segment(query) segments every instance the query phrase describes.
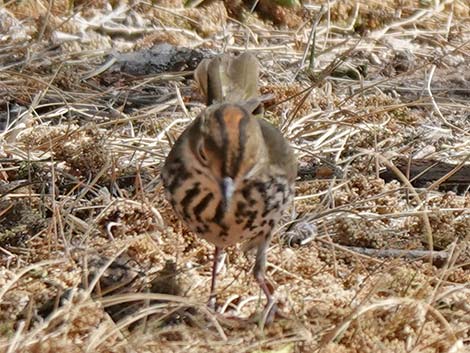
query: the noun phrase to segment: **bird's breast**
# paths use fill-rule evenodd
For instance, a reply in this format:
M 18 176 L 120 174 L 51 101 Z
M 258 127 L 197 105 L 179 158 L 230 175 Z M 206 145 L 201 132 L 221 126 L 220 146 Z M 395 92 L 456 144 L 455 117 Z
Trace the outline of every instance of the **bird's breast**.
M 284 175 L 259 175 L 255 178 L 245 180 L 235 189 L 230 204 L 225 204 L 218 184 L 203 174 L 191 173 L 191 177 L 183 179 L 176 174 L 172 175 L 170 179 L 179 178 L 179 184 L 177 189 L 167 192 L 166 196 L 181 219 L 199 236 L 220 247 L 226 247 L 244 241 L 259 237 L 269 237 L 273 228 L 277 224 L 282 212 L 290 200 L 293 193 L 293 187 Z M 172 180 L 167 180 L 165 184 L 171 184 Z

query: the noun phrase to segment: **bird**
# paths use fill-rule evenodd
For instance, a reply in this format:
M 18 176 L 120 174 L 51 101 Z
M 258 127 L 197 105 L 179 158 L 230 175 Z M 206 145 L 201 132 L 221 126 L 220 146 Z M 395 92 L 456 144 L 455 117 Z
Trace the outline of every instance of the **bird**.
M 260 64 L 255 56 L 248 51 L 237 56 L 225 54 L 201 61 L 194 73 L 194 78 L 206 100 L 206 107 L 178 137 L 165 160 L 161 174 L 166 197 L 181 220 L 197 235 L 215 245 L 209 301 L 209 306 L 214 310 L 216 303 L 216 281 L 218 265 L 225 249 L 238 243 L 246 243 L 245 248 L 257 248 L 253 273 L 256 280 L 268 300 L 263 313 L 268 320 L 272 319 L 277 309 L 273 296 L 274 292 L 267 284 L 265 276 L 267 250 L 275 228 L 285 210 L 293 200 L 295 179 L 297 174 L 297 162 L 293 149 L 280 130 L 263 118 L 263 99 L 258 92 Z

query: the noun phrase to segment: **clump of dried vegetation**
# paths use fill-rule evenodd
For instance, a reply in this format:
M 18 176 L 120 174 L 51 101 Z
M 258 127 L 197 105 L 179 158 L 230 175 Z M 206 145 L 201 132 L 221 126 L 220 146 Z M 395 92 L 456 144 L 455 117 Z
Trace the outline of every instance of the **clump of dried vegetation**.
M 183 1 L 23 1 L 3 1 L 0 13 L 0 352 L 296 352 L 461 352 L 470 351 L 470 193 L 460 184 L 458 191 L 441 188 L 451 173 L 418 188 L 411 184 L 406 172 L 393 166 L 398 159 L 443 162 L 455 165 L 455 172 L 468 167 L 470 144 L 470 5 L 464 0 L 303 1 L 302 7 L 294 1 L 197 1 L 187 8 Z M 264 305 L 251 274 L 252 257 L 230 248 L 220 281 L 219 314 L 210 313 L 205 305 L 209 289 L 211 246 L 193 235 L 177 220 L 164 199 L 158 172 L 173 140 L 203 107 L 190 73 L 200 59 L 223 51 L 238 52 L 251 49 L 262 62 L 261 91 L 273 98 L 267 102 L 266 118 L 278 125 L 296 148 L 300 164 L 296 203 L 268 253 L 268 278 L 275 288 L 283 316 L 267 327 L 249 318 Z M 393 171 L 396 180 L 381 179 L 383 168 Z

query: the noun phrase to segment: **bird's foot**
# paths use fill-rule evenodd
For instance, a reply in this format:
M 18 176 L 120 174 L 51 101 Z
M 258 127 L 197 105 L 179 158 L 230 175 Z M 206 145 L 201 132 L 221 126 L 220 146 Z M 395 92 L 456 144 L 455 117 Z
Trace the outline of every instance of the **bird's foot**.
M 207 307 L 212 311 L 215 312 L 217 311 L 217 307 L 216 298 L 215 296 L 211 296 L 208 301 L 207 303 Z
M 287 316 L 281 311 L 279 305 L 273 301 L 268 303 L 262 311 L 255 314 L 251 317 L 251 321 L 256 323 L 261 327 L 272 324 L 275 319 L 287 319 Z

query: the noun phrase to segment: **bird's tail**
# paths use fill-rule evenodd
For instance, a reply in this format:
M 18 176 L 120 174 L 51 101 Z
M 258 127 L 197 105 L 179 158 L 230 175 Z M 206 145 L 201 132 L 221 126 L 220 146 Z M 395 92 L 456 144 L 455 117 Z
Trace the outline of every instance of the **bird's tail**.
M 210 59 L 204 59 L 198 66 L 195 71 L 194 76 L 202 92 L 206 96 L 208 106 L 217 103 L 227 102 L 228 103 L 237 103 L 258 100 L 258 85 L 259 65 L 258 60 L 251 54 L 246 52 L 236 57 L 232 57 L 226 54 Z

